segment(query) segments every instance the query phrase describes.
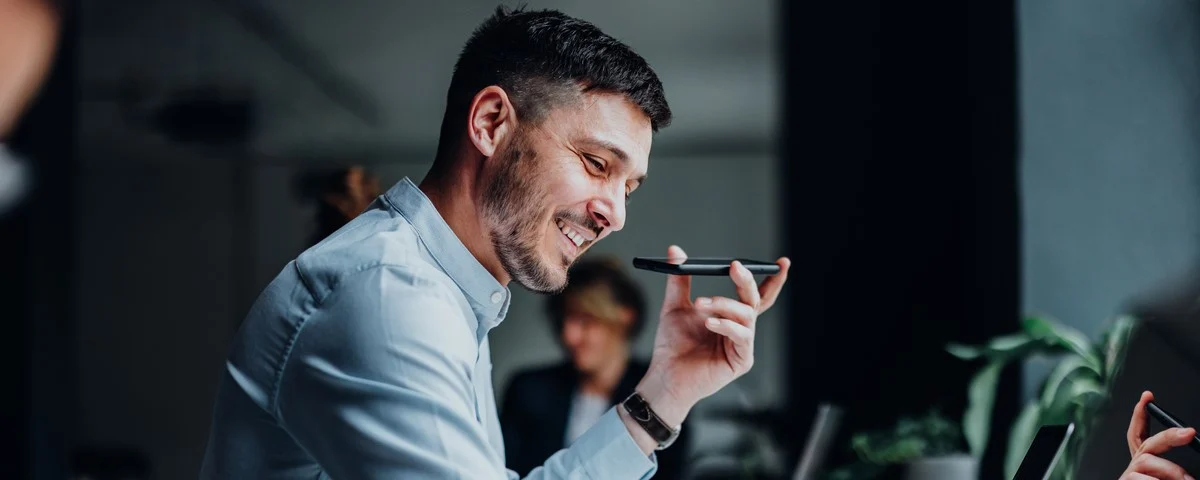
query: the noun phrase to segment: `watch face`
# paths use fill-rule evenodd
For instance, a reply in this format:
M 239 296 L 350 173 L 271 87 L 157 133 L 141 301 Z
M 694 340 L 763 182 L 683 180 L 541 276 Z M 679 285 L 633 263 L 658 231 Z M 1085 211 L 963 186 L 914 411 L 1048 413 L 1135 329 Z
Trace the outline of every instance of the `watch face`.
M 647 403 L 638 398 L 633 403 L 631 414 L 638 420 L 642 422 L 647 422 L 652 420 L 652 413 Z

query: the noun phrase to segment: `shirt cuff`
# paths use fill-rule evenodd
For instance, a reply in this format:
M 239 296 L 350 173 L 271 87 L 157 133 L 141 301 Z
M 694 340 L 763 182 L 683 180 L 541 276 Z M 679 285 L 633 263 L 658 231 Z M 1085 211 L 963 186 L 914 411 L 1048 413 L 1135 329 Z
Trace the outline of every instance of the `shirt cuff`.
M 596 479 L 649 479 L 657 470 L 657 459 L 655 454 L 648 456 L 644 454 L 619 416 L 615 407 L 608 410 L 590 429 L 577 439 L 571 448 L 579 454 L 589 478 Z

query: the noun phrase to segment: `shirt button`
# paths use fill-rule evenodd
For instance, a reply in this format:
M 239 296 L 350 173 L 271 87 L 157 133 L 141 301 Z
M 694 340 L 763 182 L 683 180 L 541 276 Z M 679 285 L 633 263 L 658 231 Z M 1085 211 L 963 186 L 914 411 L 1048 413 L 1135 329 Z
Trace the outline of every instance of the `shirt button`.
M 499 303 L 503 300 L 503 296 L 502 292 L 496 291 L 498 292 L 494 292 L 491 296 L 491 301 L 494 303 Z

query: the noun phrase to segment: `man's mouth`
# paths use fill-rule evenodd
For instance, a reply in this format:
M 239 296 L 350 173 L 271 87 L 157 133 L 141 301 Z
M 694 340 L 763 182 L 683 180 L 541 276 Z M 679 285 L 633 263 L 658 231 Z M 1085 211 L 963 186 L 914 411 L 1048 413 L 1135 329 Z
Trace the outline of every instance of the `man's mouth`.
M 578 248 L 584 244 L 593 241 L 595 238 L 594 234 L 591 234 L 584 229 L 567 223 L 560 219 L 556 219 L 556 224 L 562 234 Z
M 576 247 L 581 246 L 585 240 L 581 234 L 571 227 L 565 224 L 561 221 L 558 221 L 557 224 L 562 234 L 574 243 Z

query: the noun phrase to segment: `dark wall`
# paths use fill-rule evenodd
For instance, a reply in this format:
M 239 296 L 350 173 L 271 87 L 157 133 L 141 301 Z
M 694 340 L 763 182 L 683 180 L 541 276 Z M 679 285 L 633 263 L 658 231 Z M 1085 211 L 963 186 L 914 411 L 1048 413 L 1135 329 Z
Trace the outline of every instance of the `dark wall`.
M 786 69 L 783 144 L 782 206 L 788 249 L 797 263 L 792 296 L 790 394 L 802 433 L 817 402 L 834 402 L 847 408 L 841 446 L 848 445 L 846 434 L 862 429 L 890 426 L 900 415 L 924 413 L 934 406 L 957 420 L 966 404 L 965 388 L 975 368 L 943 352 L 949 341 L 979 342 L 994 335 L 1015 330 L 1019 314 L 1019 224 L 1017 189 L 1014 11 L 1012 2 L 937 2 L 916 4 L 881 2 L 784 3 Z M 1009 425 L 1015 414 L 1020 373 L 1014 368 L 1004 374 L 995 425 Z M 1002 449 L 992 448 L 981 470 L 987 475 L 999 475 Z M 994 429 L 991 445 L 1004 445 L 1007 428 Z

